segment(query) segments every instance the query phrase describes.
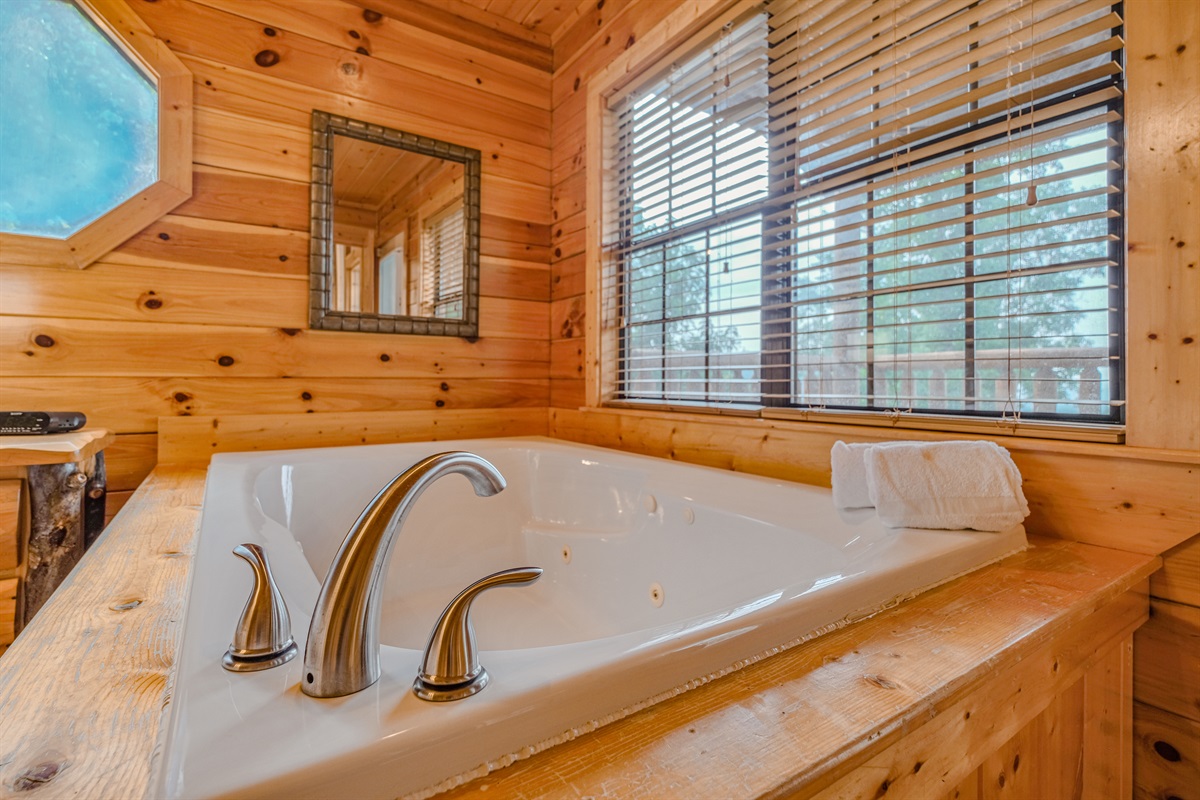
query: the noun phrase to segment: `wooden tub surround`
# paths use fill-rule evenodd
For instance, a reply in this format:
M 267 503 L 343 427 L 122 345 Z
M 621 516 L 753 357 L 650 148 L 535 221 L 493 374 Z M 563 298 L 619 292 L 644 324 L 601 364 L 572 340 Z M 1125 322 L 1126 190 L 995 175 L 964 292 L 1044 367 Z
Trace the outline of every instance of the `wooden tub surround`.
M 1132 793 L 1132 636 L 1148 615 L 1147 578 L 1162 564 L 1159 557 L 1034 536 L 1031 549 L 877 615 L 773 656 L 460 787 L 444 797 L 514 798 L 1051 797 L 1130 797 Z M 202 467 L 159 465 L 0 662 L 0 796 L 146 798 L 164 761 L 162 747 L 205 474 Z

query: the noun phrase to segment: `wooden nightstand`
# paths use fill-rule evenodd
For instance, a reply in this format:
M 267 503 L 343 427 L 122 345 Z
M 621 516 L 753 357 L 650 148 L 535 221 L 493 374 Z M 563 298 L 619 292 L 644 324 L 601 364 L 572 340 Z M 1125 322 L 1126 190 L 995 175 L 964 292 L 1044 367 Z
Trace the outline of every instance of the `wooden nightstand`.
M 114 435 L 105 429 L 86 429 L 72 433 L 40 436 L 0 436 L 0 654 L 58 586 L 103 529 L 105 506 L 105 473 L 103 449 L 114 441 Z

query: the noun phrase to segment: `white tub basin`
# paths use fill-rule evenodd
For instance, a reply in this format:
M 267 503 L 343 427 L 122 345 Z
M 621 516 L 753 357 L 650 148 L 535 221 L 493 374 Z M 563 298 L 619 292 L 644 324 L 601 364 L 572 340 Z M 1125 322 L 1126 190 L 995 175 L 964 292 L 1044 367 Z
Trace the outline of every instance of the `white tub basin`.
M 863 615 L 1026 547 L 1023 528 L 994 533 L 883 529 L 873 512 L 838 513 L 827 490 L 538 438 L 482 440 L 218 455 L 210 467 L 160 789 L 167 797 L 393 797 L 442 789 L 846 621 Z M 509 480 L 506 491 L 479 499 L 462 476 L 447 475 L 421 496 L 399 536 L 386 581 L 381 680 L 364 692 L 338 699 L 314 699 L 299 692 L 303 656 L 272 670 L 237 675 L 223 670 L 220 662 L 251 586 L 251 571 L 229 551 L 240 542 L 264 546 L 287 604 L 301 653 L 321 579 L 352 521 L 387 481 L 428 454 L 465 449 L 491 460 Z M 465 586 L 489 573 L 518 566 L 542 566 L 544 577 L 530 587 L 496 589 L 477 599 L 472 615 L 491 685 L 473 697 L 450 703 L 425 703 L 410 692 L 429 631 L 447 602 Z

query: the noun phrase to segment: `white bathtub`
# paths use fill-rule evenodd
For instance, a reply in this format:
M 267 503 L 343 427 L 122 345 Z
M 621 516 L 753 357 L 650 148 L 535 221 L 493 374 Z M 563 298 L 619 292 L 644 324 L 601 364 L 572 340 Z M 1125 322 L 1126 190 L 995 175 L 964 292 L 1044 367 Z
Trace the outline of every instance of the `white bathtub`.
M 822 489 L 537 438 L 482 440 L 218 455 L 210 466 L 159 794 L 170 797 L 392 797 L 443 789 L 926 589 L 1027 546 L 1021 526 L 999 533 L 885 530 L 871 511 L 839 515 Z M 446 476 L 421 496 L 399 536 L 386 581 L 381 680 L 363 692 L 339 699 L 314 699 L 299 692 L 305 636 L 320 584 L 335 550 L 360 511 L 388 480 L 426 455 L 461 448 L 491 460 L 507 478 L 509 488 L 492 498 L 477 498 L 463 476 Z M 476 601 L 472 615 L 491 685 L 473 697 L 446 704 L 417 699 L 410 691 L 430 629 L 448 601 L 471 582 L 489 573 L 518 566 L 540 566 L 546 571 L 538 584 L 490 591 Z M 243 541 L 264 546 L 288 605 L 301 655 L 283 667 L 256 673 L 229 673 L 220 664 L 251 586 L 251 572 L 230 550 Z

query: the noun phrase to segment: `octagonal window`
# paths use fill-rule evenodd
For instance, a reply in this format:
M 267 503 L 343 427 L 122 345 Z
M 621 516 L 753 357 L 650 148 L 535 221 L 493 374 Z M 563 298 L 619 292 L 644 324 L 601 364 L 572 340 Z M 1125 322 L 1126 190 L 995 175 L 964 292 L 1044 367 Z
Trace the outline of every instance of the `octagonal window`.
M 186 200 L 191 194 L 191 75 L 184 65 L 123 0 L 0 0 L 0 264 L 84 268 Z
M 158 178 L 158 94 L 154 82 L 74 3 L 61 0 L 5 0 L 0 3 L 0 96 L 6 98 L 0 106 L 0 231 L 65 238 L 153 184 Z

